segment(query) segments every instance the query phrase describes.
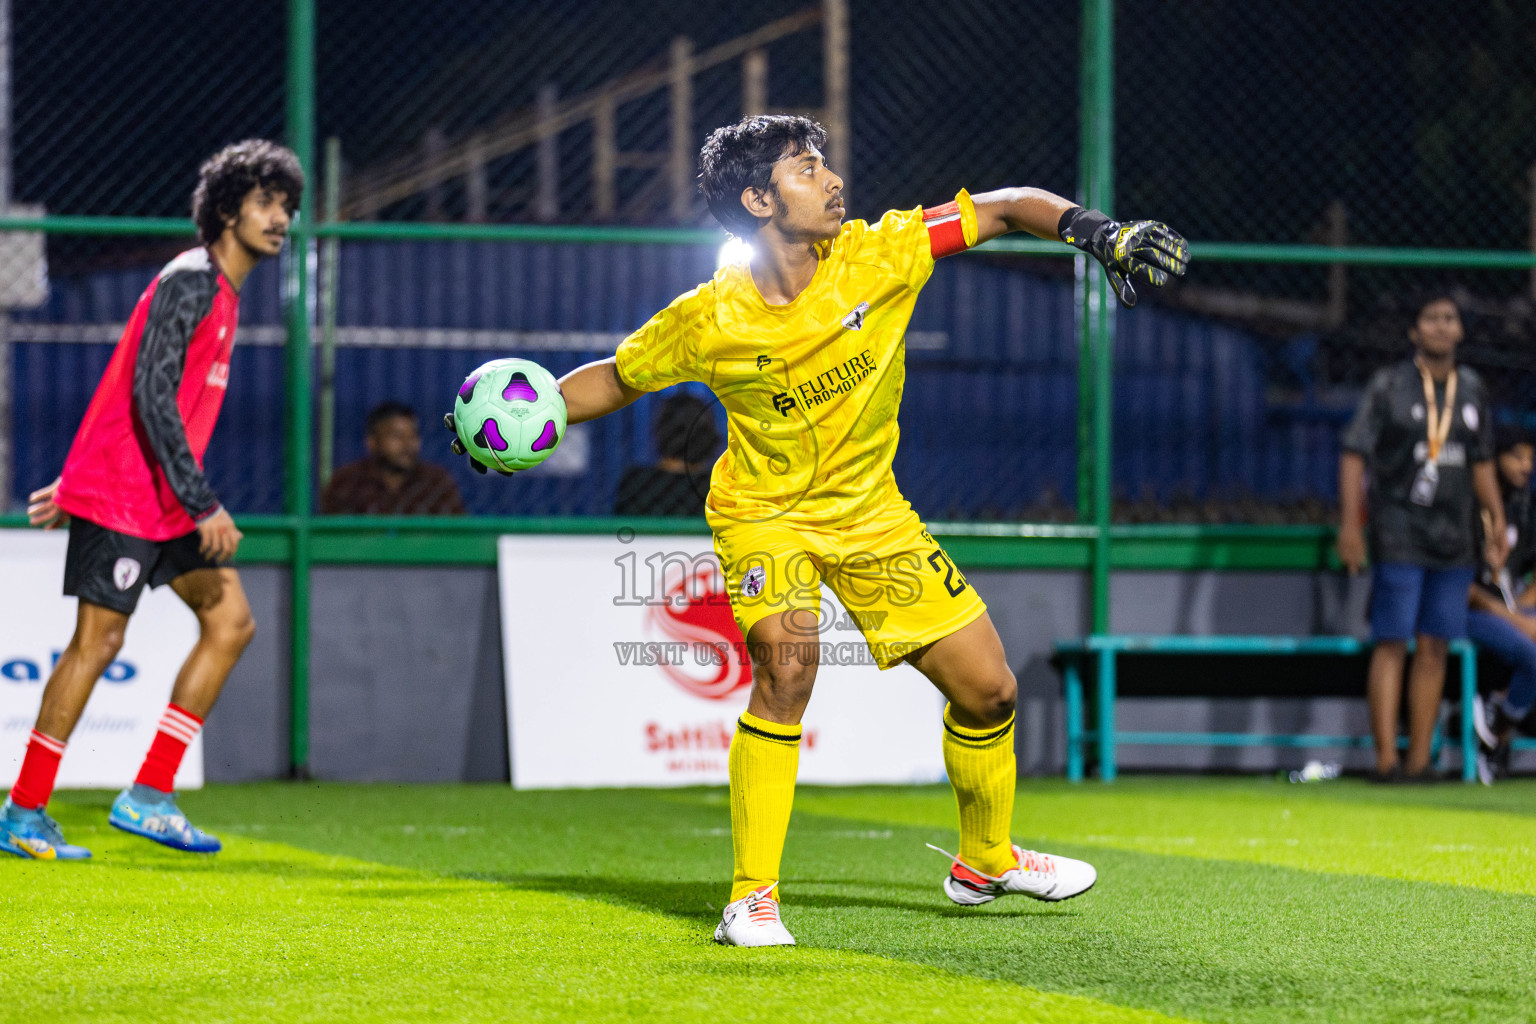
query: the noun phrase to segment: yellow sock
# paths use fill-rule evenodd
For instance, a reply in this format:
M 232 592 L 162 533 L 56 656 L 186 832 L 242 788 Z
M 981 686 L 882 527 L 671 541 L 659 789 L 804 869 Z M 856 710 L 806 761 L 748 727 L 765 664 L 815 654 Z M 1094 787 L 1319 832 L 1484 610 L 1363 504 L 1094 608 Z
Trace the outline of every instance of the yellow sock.
M 780 862 L 792 808 L 802 727 L 783 725 L 743 712 L 729 750 L 729 766 L 734 869 L 731 902 L 741 898 L 756 888 L 779 880 Z
M 1016 865 L 1011 850 L 1010 828 L 1017 778 L 1014 748 L 1014 716 L 1001 726 L 978 730 L 956 725 L 946 705 L 943 720 L 943 750 L 945 765 L 957 799 L 960 826 L 959 857 L 966 865 L 995 878 Z

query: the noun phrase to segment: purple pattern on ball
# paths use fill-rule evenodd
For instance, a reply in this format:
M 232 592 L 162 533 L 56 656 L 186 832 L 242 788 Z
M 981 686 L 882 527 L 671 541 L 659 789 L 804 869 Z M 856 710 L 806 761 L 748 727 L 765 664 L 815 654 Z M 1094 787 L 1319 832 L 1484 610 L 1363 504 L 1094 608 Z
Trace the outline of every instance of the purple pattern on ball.
M 481 375 L 478 371 L 469 376 L 461 386 L 458 392 L 458 396 L 461 401 L 468 402 L 473 394 L 474 389 Z
M 505 451 L 510 447 L 500 433 L 497 423 L 491 419 L 486 419 L 483 425 L 482 430 L 488 442 L 487 446 L 497 451 Z
M 553 447 L 557 442 L 555 422 L 546 420 L 546 424 L 538 438 L 531 446 L 531 451 L 538 452 Z
M 538 400 L 538 393 L 529 382 L 527 376 L 521 372 L 515 372 L 502 394 L 503 400 L 523 400 L 532 402 Z

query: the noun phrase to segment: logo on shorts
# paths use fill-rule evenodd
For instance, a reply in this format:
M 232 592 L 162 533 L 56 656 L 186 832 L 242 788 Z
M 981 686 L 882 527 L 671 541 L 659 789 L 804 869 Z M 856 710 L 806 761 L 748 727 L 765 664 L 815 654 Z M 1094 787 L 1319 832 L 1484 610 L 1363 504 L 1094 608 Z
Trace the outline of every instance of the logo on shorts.
M 748 570 L 743 579 L 741 587 L 742 594 L 749 598 L 754 598 L 762 594 L 766 581 L 766 571 L 764 566 L 758 565 Z
M 130 557 L 121 557 L 115 563 L 113 569 L 113 578 L 116 588 L 120 591 L 127 591 L 139 578 L 142 568 L 140 562 Z

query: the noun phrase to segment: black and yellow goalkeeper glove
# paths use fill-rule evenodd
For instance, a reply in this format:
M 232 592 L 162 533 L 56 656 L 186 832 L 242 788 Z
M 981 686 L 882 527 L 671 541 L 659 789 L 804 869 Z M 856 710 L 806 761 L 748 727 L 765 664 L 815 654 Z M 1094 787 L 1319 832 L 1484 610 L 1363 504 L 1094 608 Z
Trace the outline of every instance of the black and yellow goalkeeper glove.
M 488 472 L 487 467 L 469 455 L 467 449 L 458 436 L 453 413 L 446 413 L 444 419 L 445 426 L 453 433 L 454 437 L 449 446 L 454 455 L 464 456 L 472 469 L 483 476 Z M 510 477 L 515 474 L 511 471 L 497 469 L 496 471 L 501 475 Z
M 1187 272 L 1190 256 L 1187 242 L 1183 237 L 1161 222 L 1147 220 L 1121 223 L 1096 210 L 1074 207 L 1062 215 L 1058 225 L 1058 234 L 1063 241 L 1091 255 L 1103 265 L 1121 304 L 1130 309 L 1138 299 L 1132 281 L 1140 281 L 1155 287 L 1165 286 L 1172 276 L 1182 277 Z

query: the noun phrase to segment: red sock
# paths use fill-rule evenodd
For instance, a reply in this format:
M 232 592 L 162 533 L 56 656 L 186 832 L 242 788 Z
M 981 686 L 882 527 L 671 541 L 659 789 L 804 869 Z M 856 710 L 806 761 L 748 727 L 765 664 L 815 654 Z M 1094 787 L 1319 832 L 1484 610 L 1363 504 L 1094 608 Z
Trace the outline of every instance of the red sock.
M 158 730 L 134 783 L 167 792 L 174 788 L 174 778 L 186 750 L 203 724 L 203 720 L 172 703 L 161 718 Z
M 37 809 L 43 807 L 51 796 L 65 744 L 34 729 L 31 733 L 20 773 L 9 797 L 16 806 L 26 809 Z

